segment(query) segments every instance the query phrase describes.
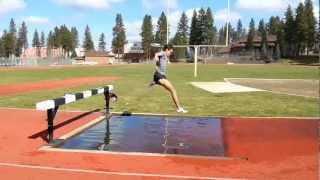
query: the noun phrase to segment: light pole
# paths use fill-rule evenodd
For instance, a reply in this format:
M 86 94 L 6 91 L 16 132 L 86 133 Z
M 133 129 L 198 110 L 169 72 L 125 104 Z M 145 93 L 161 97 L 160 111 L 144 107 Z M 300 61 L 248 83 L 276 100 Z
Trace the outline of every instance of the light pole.
M 170 26 L 169 19 L 169 6 L 170 0 L 167 0 L 167 4 L 166 13 L 167 19 L 166 17 L 167 21 L 167 37 L 166 42 L 168 45 L 169 41 L 169 24 Z
M 229 44 L 229 28 L 230 18 L 229 20 L 230 14 L 230 0 L 227 0 L 227 17 L 226 32 L 226 45 L 228 48 Z

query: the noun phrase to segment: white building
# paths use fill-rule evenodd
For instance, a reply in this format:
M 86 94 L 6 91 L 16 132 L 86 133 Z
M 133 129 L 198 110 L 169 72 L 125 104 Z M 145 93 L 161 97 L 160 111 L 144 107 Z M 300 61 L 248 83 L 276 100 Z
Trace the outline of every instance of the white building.
M 77 57 L 84 57 L 85 55 L 85 49 L 81 47 L 79 48 L 79 47 L 75 49 L 75 50 Z
M 142 46 L 142 43 L 137 41 L 135 42 L 131 42 L 127 43 L 124 47 L 124 52 L 125 54 L 130 53 L 136 54 L 136 53 L 140 54 L 139 53 L 141 54 L 144 53 Z

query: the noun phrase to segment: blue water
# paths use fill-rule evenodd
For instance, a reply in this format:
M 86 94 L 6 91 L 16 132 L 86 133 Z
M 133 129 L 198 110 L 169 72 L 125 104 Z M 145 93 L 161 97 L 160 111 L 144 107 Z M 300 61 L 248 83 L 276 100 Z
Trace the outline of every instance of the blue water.
M 101 122 L 73 137 L 65 141 L 59 148 L 70 149 L 92 150 L 96 150 L 118 152 L 136 152 L 151 153 L 174 154 L 194 155 L 203 156 L 224 156 L 223 133 L 220 119 L 210 118 L 196 118 L 174 117 L 148 116 L 112 116 L 110 120 L 105 120 Z

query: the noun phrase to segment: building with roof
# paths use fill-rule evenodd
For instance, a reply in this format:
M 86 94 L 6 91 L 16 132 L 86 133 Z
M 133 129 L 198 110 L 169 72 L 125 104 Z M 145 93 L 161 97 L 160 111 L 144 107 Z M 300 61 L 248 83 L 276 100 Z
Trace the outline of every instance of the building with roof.
M 245 56 L 251 56 L 250 58 L 258 60 L 261 59 L 262 47 L 262 37 L 257 35 L 253 38 L 253 49 L 250 50 L 247 48 L 248 44 L 247 37 L 243 38 L 238 41 L 231 44 L 230 54 L 232 55 Z M 273 35 L 268 35 L 267 38 L 267 44 L 266 51 L 267 49 L 266 59 L 270 60 L 275 59 L 277 59 L 280 55 L 276 53 L 280 53 L 279 50 L 279 46 L 277 42 L 277 37 Z
M 84 56 L 84 60 L 86 63 L 99 64 L 113 64 L 115 59 L 115 58 L 114 54 L 106 52 L 92 51 L 88 51 L 90 52 L 85 52 Z

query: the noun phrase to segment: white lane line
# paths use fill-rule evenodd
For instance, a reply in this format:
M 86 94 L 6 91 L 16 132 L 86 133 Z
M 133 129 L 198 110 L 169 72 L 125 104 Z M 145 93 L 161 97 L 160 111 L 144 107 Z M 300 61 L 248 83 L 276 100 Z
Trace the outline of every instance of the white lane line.
M 26 165 L 10 163 L 0 163 L 0 166 L 11 167 L 23 168 L 36 169 L 44 170 L 59 171 L 66 172 L 83 173 L 102 174 L 109 175 L 128 176 L 134 176 L 153 177 L 168 178 L 187 179 L 193 179 L 212 180 L 245 180 L 247 179 L 241 178 L 228 178 L 210 177 L 190 176 L 184 176 L 170 175 L 158 174 L 138 173 L 127 173 L 121 172 L 103 171 L 91 170 L 81 169 L 61 168 L 45 166 Z

